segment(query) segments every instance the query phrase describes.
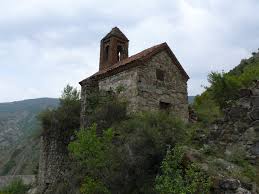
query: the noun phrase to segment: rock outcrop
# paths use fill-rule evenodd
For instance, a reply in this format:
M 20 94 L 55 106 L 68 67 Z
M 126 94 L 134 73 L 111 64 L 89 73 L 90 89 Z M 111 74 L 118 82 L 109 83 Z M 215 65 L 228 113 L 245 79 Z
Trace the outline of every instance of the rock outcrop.
M 243 147 L 248 153 L 247 158 L 251 163 L 258 166 L 259 158 L 259 81 L 255 81 L 255 85 L 250 89 L 242 89 L 240 92 L 240 99 L 235 102 L 231 107 L 225 110 L 225 115 L 224 119 L 218 121 L 212 126 L 211 135 L 210 133 L 208 144 L 216 144 L 221 146 L 225 148 L 227 154 L 228 148 L 232 145 L 238 145 Z
M 259 103 L 259 81 L 255 81 L 254 87 L 248 89 L 244 89 L 240 90 L 240 98 L 229 108 L 225 109 L 225 116 L 223 119 L 216 121 L 212 127 L 209 134 L 208 139 L 204 140 L 205 144 L 216 147 L 223 152 L 224 158 L 227 158 L 239 154 L 243 154 L 246 161 L 256 168 L 259 167 Z M 229 179 L 225 177 L 221 177 L 220 181 L 215 184 L 215 193 L 225 193 L 229 194 L 236 193 L 257 193 L 258 189 L 255 183 L 251 182 L 244 182 L 240 183 L 240 181 L 236 180 Z M 225 163 L 229 170 L 234 169 L 238 167 L 230 163 L 226 164 L 228 162 L 221 161 L 221 164 Z

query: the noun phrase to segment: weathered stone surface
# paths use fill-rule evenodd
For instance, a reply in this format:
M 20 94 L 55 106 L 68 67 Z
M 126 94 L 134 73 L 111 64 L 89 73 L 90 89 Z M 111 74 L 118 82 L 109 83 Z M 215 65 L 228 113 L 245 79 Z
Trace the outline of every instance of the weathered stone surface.
M 107 91 L 112 90 L 114 91 L 118 88 L 123 88 L 119 95 L 120 98 L 128 102 L 127 112 L 130 113 L 140 111 L 160 110 L 160 102 L 169 104 L 169 111 L 186 121 L 188 121 L 189 114 L 188 109 L 187 86 L 186 78 L 182 74 L 179 69 L 174 63 L 166 51 L 162 51 L 154 56 L 148 61 L 145 64 L 125 70 L 114 75 L 103 78 L 93 83 L 82 83 L 82 92 L 81 96 L 82 102 L 81 125 L 85 126 L 86 121 L 87 103 L 87 96 L 94 90 L 103 90 Z M 158 80 L 156 72 L 158 69 L 165 73 L 163 80 Z
M 38 178 L 39 192 L 42 194 L 46 194 L 53 193 L 53 189 L 55 189 L 55 183 L 63 179 L 63 177 L 69 165 L 67 146 L 57 137 L 52 137 L 51 134 L 49 135 L 42 136 L 41 141 L 41 151 L 39 163 L 39 169 Z
M 240 186 L 241 185 L 239 180 L 233 179 L 224 179 L 226 180 L 222 180 L 219 184 L 220 184 L 220 188 L 227 190 L 235 190 L 239 188 Z
M 28 192 L 28 194 L 38 194 L 38 192 L 37 188 L 31 188 Z
M 252 148 L 252 151 L 255 156 L 259 156 L 259 141 L 257 142 L 256 142 Z
M 181 118 L 187 120 L 189 116 L 188 109 L 187 86 L 186 80 L 182 75 L 177 67 L 173 62 L 169 56 L 167 52 L 163 51 L 155 56 L 144 66 L 138 67 L 138 80 L 137 84 L 138 90 L 138 103 L 137 107 L 141 110 L 159 110 L 159 103 L 162 102 L 171 103 L 170 111 Z M 166 73 L 163 81 L 157 80 L 156 75 L 156 69 L 159 69 Z
M 253 121 L 251 124 L 252 127 L 255 127 L 256 131 L 259 126 L 259 120 L 255 120 L 257 121 Z
M 137 83 L 138 76 L 136 67 L 128 70 L 119 73 L 110 77 L 108 77 L 99 81 L 99 89 L 102 90 L 107 91 L 111 90 L 116 91 L 117 88 L 122 88 L 122 90 L 119 95 L 120 99 L 124 99 L 128 102 L 128 106 L 127 108 L 128 112 L 136 112 L 137 110 L 137 98 L 138 94 Z
M 252 90 L 252 94 L 256 96 L 259 96 L 259 88 L 255 88 Z
M 240 187 L 240 188 L 237 189 L 235 193 L 236 194 L 251 194 L 251 192 L 245 189 Z
M 242 97 L 249 97 L 252 93 L 253 92 L 249 89 L 244 88 L 246 89 L 242 89 L 239 91 L 239 95 L 242 99 Z
M 247 116 L 248 109 L 244 107 L 238 106 L 234 107 L 232 107 L 227 114 L 228 114 L 229 119 L 233 121 L 236 120 L 242 119 Z
M 252 105 L 255 107 L 259 107 L 259 96 L 253 96 L 251 97 L 252 101 Z
M 254 108 L 249 114 L 250 118 L 253 120 L 259 120 L 259 106 L 258 108 Z

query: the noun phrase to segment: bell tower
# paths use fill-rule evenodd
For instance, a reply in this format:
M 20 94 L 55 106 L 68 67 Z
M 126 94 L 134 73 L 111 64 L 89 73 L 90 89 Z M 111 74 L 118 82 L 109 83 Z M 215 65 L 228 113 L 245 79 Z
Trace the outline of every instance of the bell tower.
M 103 70 L 107 68 L 111 67 L 116 63 L 124 59 L 128 58 L 128 45 L 129 41 L 126 36 L 122 33 L 118 27 L 114 27 L 101 41 L 100 50 L 100 59 L 99 70 Z

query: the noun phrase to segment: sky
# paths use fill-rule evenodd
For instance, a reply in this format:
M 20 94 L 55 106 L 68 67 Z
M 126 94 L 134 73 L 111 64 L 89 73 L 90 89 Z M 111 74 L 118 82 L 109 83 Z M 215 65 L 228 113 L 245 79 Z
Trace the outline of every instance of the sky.
M 0 0 L 0 102 L 6 102 L 43 97 L 59 97 L 64 87 L 69 84 L 80 89 L 78 82 L 98 71 L 99 61 L 99 47 L 100 41 L 114 26 L 118 26 L 130 40 L 129 47 L 129 55 L 134 54 L 159 43 L 166 41 L 190 77 L 188 84 L 188 95 L 196 95 L 204 91 L 203 86 L 208 85 L 207 76 L 211 71 L 226 72 L 238 65 L 241 59 L 250 57 L 252 52 L 259 48 L 259 0 L 253 0 L 132 0 L 41 0 Z

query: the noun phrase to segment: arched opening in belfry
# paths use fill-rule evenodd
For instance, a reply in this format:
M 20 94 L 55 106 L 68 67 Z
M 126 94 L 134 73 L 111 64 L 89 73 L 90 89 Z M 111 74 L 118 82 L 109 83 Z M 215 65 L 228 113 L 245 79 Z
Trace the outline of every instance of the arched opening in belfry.
M 105 61 L 108 61 L 109 55 L 109 46 L 108 44 L 105 48 L 105 52 L 104 57 Z
M 117 47 L 117 61 L 121 61 L 122 60 L 122 56 L 123 52 L 122 54 L 123 50 L 123 49 L 121 45 L 120 45 L 118 46 Z

